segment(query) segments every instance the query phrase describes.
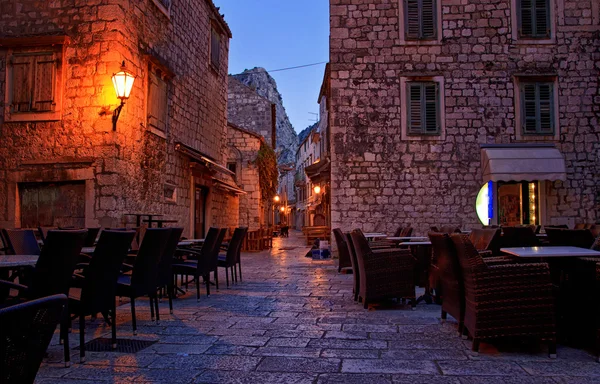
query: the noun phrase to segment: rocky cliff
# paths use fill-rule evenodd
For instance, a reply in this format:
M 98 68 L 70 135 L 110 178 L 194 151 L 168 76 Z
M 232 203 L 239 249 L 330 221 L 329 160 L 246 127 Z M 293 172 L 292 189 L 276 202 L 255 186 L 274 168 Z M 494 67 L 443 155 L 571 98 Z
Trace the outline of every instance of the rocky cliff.
M 234 78 L 246 85 L 256 90 L 259 95 L 267 99 L 276 105 L 276 150 L 279 154 L 278 160 L 279 164 L 294 163 L 296 150 L 298 145 L 298 138 L 284 108 L 281 94 L 278 91 L 275 80 L 271 77 L 265 69 L 257 67 L 243 72 L 239 74 L 233 75 Z

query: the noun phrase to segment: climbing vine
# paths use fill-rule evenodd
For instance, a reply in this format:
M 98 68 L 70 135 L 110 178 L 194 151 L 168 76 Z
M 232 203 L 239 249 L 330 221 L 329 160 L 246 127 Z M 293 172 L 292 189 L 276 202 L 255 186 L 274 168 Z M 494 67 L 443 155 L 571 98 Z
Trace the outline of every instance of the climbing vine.
M 269 200 L 275 196 L 277 192 L 278 182 L 278 178 L 277 157 L 275 151 L 270 146 L 263 142 L 261 145 L 256 158 L 256 164 L 258 168 L 261 197 L 263 201 Z

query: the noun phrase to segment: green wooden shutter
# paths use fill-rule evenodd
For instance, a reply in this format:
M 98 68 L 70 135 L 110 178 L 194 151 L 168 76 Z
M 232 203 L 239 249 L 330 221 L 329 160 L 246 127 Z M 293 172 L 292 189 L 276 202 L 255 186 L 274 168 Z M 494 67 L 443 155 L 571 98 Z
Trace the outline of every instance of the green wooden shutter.
M 550 36 L 550 0 L 520 0 L 519 13 L 519 35 L 523 37 L 542 38 Z
M 534 17 L 533 0 L 520 0 L 520 6 L 518 10 L 519 14 L 519 36 L 532 36 L 534 32 L 534 23 L 533 19 Z
M 534 0 L 535 10 L 534 19 L 535 25 L 534 37 L 550 37 L 550 9 L 549 0 Z
M 436 19 L 435 0 L 422 0 L 421 9 L 421 24 L 422 28 L 421 33 L 421 38 L 425 39 L 429 39 L 436 38 L 437 34 Z
M 407 94 L 408 98 L 407 113 L 407 124 L 408 126 L 407 133 L 412 135 L 417 134 L 421 134 L 423 131 L 423 124 L 422 101 L 422 87 L 421 83 L 409 83 L 407 86 Z
M 438 115 L 439 117 L 439 88 L 437 83 L 427 83 L 423 85 L 423 102 L 424 106 L 423 111 L 423 120 L 425 121 L 423 134 L 437 134 L 440 132 Z
M 11 112 L 26 112 L 31 111 L 33 78 L 32 71 L 35 57 L 31 55 L 15 55 L 11 57 L 12 75 L 12 83 Z
M 538 132 L 542 134 L 554 134 L 554 115 L 553 111 L 554 107 L 553 102 L 553 85 L 550 83 L 537 83 L 538 103 Z
M 35 57 L 32 109 L 36 111 L 53 111 L 55 108 L 55 92 L 57 60 L 54 54 L 51 53 L 47 54 L 40 54 Z
M 536 92 L 536 88 L 534 83 L 529 83 L 521 85 L 522 113 L 522 128 L 524 134 L 535 134 L 537 131 L 537 109 Z
M 420 0 L 405 0 L 405 39 L 419 39 L 421 35 L 420 10 Z

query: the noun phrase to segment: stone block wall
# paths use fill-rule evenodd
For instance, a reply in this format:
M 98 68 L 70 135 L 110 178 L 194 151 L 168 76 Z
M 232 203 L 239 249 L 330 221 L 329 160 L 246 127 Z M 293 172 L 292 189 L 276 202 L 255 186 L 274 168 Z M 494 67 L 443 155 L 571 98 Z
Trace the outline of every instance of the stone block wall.
M 482 183 L 479 145 L 483 143 L 510 143 L 532 141 L 520 139 L 515 130 L 515 75 L 556 75 L 558 86 L 559 137 L 541 141 L 555 144 L 566 157 L 567 181 L 547 183 L 547 222 L 560 218 L 591 222 L 599 219 L 600 187 L 600 89 L 598 85 L 600 70 L 600 12 L 597 0 L 552 0 L 554 15 L 554 40 L 546 44 L 532 44 L 514 41 L 515 31 L 511 10 L 515 3 L 510 0 L 441 0 L 442 41 L 430 45 L 406 44 L 400 40 L 400 0 L 330 0 L 331 117 L 332 159 L 332 226 L 348 229 L 361 226 L 364 230 L 391 232 L 398 226 L 410 223 L 423 235 L 431 225 L 455 224 L 465 227 L 479 227 L 474 208 L 476 195 Z M 401 129 L 403 106 L 401 102 L 401 78 L 413 76 L 443 76 L 445 137 L 432 140 L 403 140 Z
M 261 144 L 264 140 L 260 135 L 230 123 L 228 126 L 228 136 L 227 140 L 229 150 L 227 162 L 236 164 L 236 180 L 239 187 L 248 194 L 239 196 L 239 226 L 246 226 L 252 231 L 260 228 L 265 225 L 264 210 L 264 206 L 260 190 L 258 166 L 255 163 Z
M 60 121 L 18 123 L 6 122 L 0 111 L 0 128 L 3 139 L 0 143 L 0 225 L 18 226 L 18 182 L 59 181 L 70 180 L 80 167 L 86 168 L 86 202 L 91 208 L 86 217 L 86 225 L 123 225 L 124 213 L 140 211 L 162 213 L 168 218 L 177 219 L 189 234 L 192 200 L 190 158 L 173 150 L 176 142 L 182 142 L 221 163 L 225 154 L 228 51 L 229 31 L 210 0 L 173 3 L 168 17 L 152 1 L 122 0 L 75 1 L 71 0 L 44 1 L 38 0 L 9 1 L 0 0 L 0 39 L 42 35 L 67 35 L 71 43 L 65 45 L 63 57 L 64 81 L 62 115 Z M 155 134 L 146 125 L 149 56 L 173 74 L 168 83 L 169 112 L 166 135 Z M 116 131 L 112 131 L 112 111 L 118 104 L 111 80 L 112 73 L 118 72 L 122 61 L 136 77 L 131 96 L 122 110 Z M 209 57 L 211 24 L 222 29 L 222 42 L 219 69 L 211 66 Z M 0 110 L 4 111 L 6 67 L 6 49 L 0 48 Z M 213 222 L 226 221 L 227 209 L 235 210 L 236 203 L 227 203 L 215 211 Z M 167 201 L 164 197 L 164 183 L 177 185 L 175 201 Z M 222 199 L 216 191 L 211 196 Z
M 238 126 L 256 133 L 262 136 L 265 140 L 267 144 L 272 145 L 272 125 L 273 127 L 271 107 L 272 103 L 267 99 L 261 96 L 253 89 L 242 83 L 233 76 L 228 76 L 228 102 L 227 106 L 228 110 L 228 121 Z

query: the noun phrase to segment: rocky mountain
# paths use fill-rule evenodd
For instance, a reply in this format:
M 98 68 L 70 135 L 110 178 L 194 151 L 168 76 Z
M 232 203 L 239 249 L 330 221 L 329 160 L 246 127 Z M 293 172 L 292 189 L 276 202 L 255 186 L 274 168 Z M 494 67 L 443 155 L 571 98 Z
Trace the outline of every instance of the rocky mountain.
M 260 96 L 264 97 L 276 105 L 276 113 L 277 117 L 276 128 L 276 150 L 279 154 L 278 160 L 279 164 L 295 163 L 295 155 L 298 145 L 298 138 L 284 108 L 282 96 L 279 92 L 275 81 L 264 68 L 257 67 L 232 76 L 237 80 L 254 89 Z
M 311 125 L 301 131 L 298 135 L 298 142 L 299 144 L 303 142 L 306 137 L 318 126 L 318 122 Z

